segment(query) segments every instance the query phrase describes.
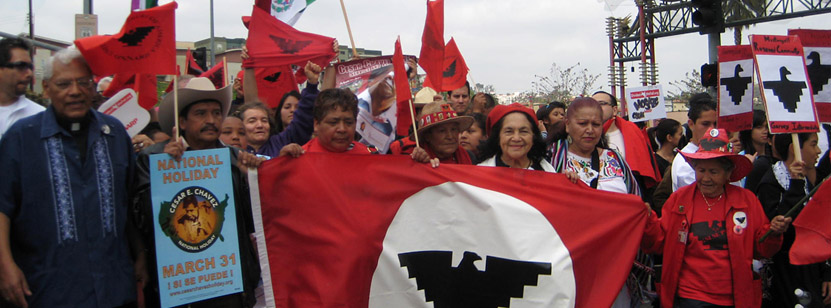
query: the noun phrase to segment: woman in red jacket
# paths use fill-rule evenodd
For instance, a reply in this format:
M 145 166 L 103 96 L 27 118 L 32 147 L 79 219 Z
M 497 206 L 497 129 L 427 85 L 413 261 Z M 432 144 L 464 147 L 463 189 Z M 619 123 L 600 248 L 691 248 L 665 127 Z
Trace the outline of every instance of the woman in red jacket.
M 712 129 L 700 142 L 700 149 L 694 153 L 682 153 L 695 171 L 696 182 L 680 189 L 671 195 L 663 207 L 663 214 L 659 220 L 651 210 L 642 245 L 643 250 L 656 253 L 663 253 L 663 270 L 659 293 L 662 307 L 722 307 L 755 308 L 761 306 L 761 282 L 758 275 L 752 271 L 752 258 L 760 256 L 771 256 L 781 247 L 782 235 L 792 219 L 777 215 L 769 222 L 758 200 L 750 191 L 728 184 L 744 177 L 752 168 L 750 161 L 744 156 L 732 154 L 729 138 L 725 130 Z M 772 233 L 763 241 L 758 241 L 769 229 Z

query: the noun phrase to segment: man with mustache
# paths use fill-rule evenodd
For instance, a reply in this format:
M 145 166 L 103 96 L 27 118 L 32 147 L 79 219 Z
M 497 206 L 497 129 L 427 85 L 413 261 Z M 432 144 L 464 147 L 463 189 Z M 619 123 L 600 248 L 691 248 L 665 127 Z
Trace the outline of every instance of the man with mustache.
M 34 72 L 34 67 L 29 54 L 30 46 L 23 40 L 19 38 L 7 38 L 0 41 L 0 139 L 8 128 L 18 120 L 35 114 L 46 109 L 35 103 L 24 96 L 27 87 L 32 83 Z
M 136 177 L 134 182 L 137 190 L 131 213 L 142 236 L 147 250 L 147 260 L 150 278 L 144 292 L 147 307 L 159 306 L 159 291 L 156 273 L 155 246 L 153 230 L 156 215 L 152 212 L 149 155 L 167 152 L 173 159 L 179 160 L 185 151 L 226 148 L 219 140 L 220 132 L 219 128 L 230 108 L 232 96 L 230 85 L 217 90 L 209 78 L 199 77 L 190 80 L 186 86 L 178 90 L 178 129 L 179 139 L 155 144 L 143 150 L 138 157 Z M 231 147 L 226 147 L 230 150 L 232 165 L 232 179 L 235 199 L 236 223 L 238 230 L 243 280 L 243 292 L 192 303 L 189 307 L 250 307 L 255 303 L 254 290 L 260 278 L 260 267 L 251 237 L 254 232 L 253 220 L 250 205 L 248 186 L 243 176 L 243 170 L 247 167 L 257 167 L 261 161 L 253 154 Z M 164 97 L 160 105 L 159 116 L 159 123 L 164 132 L 174 132 L 174 99 L 172 91 Z

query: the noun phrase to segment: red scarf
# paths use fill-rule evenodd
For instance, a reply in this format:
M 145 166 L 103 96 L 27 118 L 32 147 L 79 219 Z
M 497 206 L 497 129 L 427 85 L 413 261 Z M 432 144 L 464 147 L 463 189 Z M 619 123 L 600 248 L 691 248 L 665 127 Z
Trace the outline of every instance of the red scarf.
M 457 164 L 472 165 L 472 161 L 467 151 L 463 147 L 459 146 L 453 156 L 445 159 L 441 159 L 439 163 L 448 164 Z M 432 150 L 429 146 L 425 149 L 431 158 L 437 158 L 437 156 Z
M 638 173 L 644 180 L 644 185 L 647 188 L 657 185 L 661 180 L 661 176 L 658 172 L 658 167 L 651 150 L 650 145 L 639 128 L 633 123 L 616 116 L 604 123 L 603 132 L 607 132 L 612 123 L 621 131 L 624 142 L 626 161 L 632 171 Z

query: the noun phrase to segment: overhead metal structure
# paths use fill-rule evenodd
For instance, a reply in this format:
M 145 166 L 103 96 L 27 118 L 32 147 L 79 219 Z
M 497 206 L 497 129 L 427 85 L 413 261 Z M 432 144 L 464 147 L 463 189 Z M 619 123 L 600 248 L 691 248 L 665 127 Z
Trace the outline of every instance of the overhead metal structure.
M 693 23 L 692 16 L 695 10 L 691 0 L 663 0 L 658 3 L 654 0 L 634 0 L 638 8 L 638 16 L 631 25 L 624 19 L 611 17 L 607 18 L 607 32 L 610 48 L 609 81 L 612 93 L 623 99 L 625 92 L 626 80 L 624 63 L 639 61 L 641 84 L 646 85 L 658 83 L 658 71 L 656 61 L 654 40 L 658 38 L 698 32 L 702 29 Z M 764 12 L 758 16 L 739 20 L 725 21 L 724 26 L 730 28 L 760 23 L 807 16 L 827 13 L 831 12 L 831 0 L 767 0 L 764 5 Z M 714 63 L 717 59 L 718 34 L 711 34 L 709 47 L 710 63 Z

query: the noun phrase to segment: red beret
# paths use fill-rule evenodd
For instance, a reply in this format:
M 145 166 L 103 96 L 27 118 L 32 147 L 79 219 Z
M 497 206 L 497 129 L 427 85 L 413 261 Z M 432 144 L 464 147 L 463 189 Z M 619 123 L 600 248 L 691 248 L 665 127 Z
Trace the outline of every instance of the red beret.
M 531 126 L 537 125 L 537 119 L 535 114 L 533 110 L 521 104 L 517 103 L 513 103 L 509 105 L 498 105 L 488 114 L 486 122 L 487 134 L 491 136 L 491 131 L 493 126 L 506 115 L 513 112 L 521 112 L 527 114 L 533 121 Z

